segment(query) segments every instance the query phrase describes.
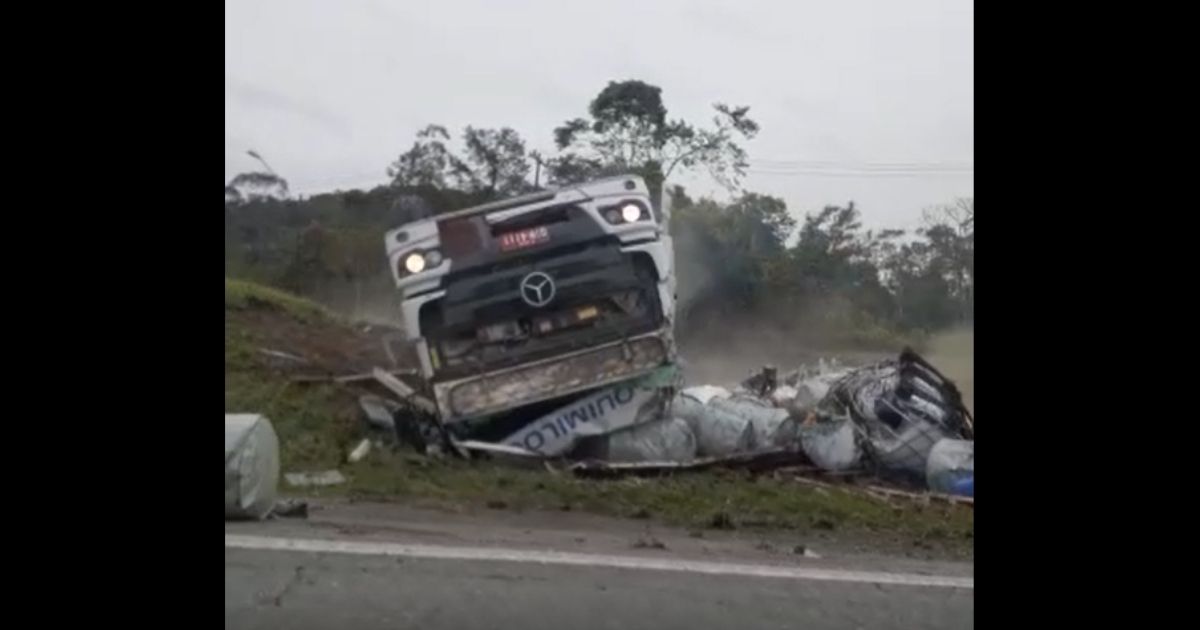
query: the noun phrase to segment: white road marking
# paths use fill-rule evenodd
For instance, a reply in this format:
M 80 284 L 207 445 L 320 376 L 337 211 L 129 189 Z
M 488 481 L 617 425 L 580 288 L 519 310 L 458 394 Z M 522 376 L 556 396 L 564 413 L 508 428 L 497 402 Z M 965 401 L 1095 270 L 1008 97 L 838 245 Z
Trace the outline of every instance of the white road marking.
M 681 572 L 720 575 L 929 587 L 974 589 L 974 577 L 959 577 L 827 569 L 804 567 L 741 564 L 644 557 L 480 547 L 465 547 L 399 543 L 283 538 L 247 535 L 225 534 L 225 547 L 242 549 L 405 557 L 450 560 L 495 561 Z

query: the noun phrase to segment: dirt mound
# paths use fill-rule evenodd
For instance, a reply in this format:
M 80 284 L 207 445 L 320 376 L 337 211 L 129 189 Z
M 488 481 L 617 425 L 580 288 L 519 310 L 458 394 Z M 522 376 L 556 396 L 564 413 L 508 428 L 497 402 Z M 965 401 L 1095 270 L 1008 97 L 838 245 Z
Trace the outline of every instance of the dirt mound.
M 308 322 L 297 320 L 282 312 L 249 310 L 227 314 L 226 325 L 236 327 L 251 336 L 263 351 L 286 353 L 304 359 L 305 363 L 295 362 L 291 372 L 320 374 L 347 374 L 367 372 L 375 367 L 400 368 L 414 365 L 412 358 L 404 348 L 401 330 L 376 326 L 352 326 L 326 322 Z M 391 339 L 396 362 L 395 366 L 383 345 Z M 290 362 L 284 359 L 276 362 L 282 366 Z
M 416 359 L 404 341 L 402 331 L 396 328 L 371 324 L 351 324 L 329 313 L 316 304 L 255 284 L 227 280 L 225 319 L 227 363 L 247 361 L 260 366 L 266 364 L 278 371 L 291 374 L 338 375 L 368 372 L 375 367 L 396 368 L 415 367 Z M 391 356 L 384 344 L 389 344 Z

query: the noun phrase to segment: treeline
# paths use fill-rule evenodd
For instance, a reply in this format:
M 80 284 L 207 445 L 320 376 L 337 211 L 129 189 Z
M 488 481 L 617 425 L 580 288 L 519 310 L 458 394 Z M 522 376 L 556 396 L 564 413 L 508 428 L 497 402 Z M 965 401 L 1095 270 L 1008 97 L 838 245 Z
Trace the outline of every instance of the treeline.
M 970 323 L 973 318 L 973 199 L 961 199 L 927 212 L 925 227 L 915 232 L 863 229 L 856 205 L 828 206 L 796 222 L 781 199 L 740 189 L 748 157 L 739 142 L 757 135 L 758 125 L 748 116 L 749 108 L 717 104 L 708 127 L 668 118 L 659 88 L 638 81 L 610 82 L 589 105 L 588 117 L 571 120 L 553 130 L 558 153 L 548 157 L 528 150 L 524 141 L 513 129 L 464 128 L 459 152 L 450 146 L 451 132 L 438 125 L 427 126 L 387 169 L 390 183 L 368 191 L 350 190 L 296 199 L 284 179 L 270 172 L 240 174 L 226 185 L 225 226 L 226 275 L 252 278 L 317 298 L 358 317 L 395 318 L 395 293 L 390 283 L 382 241 L 382 232 L 407 221 L 529 191 L 619 173 L 638 173 L 673 206 L 671 231 L 676 239 L 682 336 L 717 333 L 725 326 L 750 323 L 807 333 L 809 337 L 872 344 Z M 663 186 L 675 173 L 700 170 L 732 192 L 732 200 L 692 199 L 682 187 Z

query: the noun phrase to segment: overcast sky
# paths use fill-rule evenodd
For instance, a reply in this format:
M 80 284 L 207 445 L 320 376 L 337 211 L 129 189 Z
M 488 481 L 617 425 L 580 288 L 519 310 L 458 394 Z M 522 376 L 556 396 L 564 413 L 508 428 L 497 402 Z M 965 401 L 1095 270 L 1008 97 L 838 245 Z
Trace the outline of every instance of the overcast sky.
M 225 0 L 225 177 L 260 168 L 245 152 L 254 148 L 301 193 L 384 184 L 386 166 L 413 143 L 415 132 L 429 122 L 445 125 L 457 135 L 465 125 L 515 128 L 533 149 L 553 154 L 552 129 L 566 119 L 585 115 L 588 102 L 610 80 L 639 79 L 660 86 L 670 116 L 708 123 L 713 102 L 749 105 L 762 130 L 747 146 L 753 167 L 745 188 L 782 197 L 796 216 L 855 199 L 869 225 L 915 227 L 923 208 L 973 194 L 973 4 L 971 0 L 609 0 Z M 703 193 L 716 188 L 702 179 L 688 179 L 688 189 Z

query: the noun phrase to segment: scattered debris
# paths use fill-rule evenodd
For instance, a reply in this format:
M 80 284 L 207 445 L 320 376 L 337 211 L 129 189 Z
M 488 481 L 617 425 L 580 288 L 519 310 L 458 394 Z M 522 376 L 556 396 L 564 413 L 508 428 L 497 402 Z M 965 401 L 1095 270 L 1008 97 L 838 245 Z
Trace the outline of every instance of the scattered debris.
M 347 460 L 351 463 L 356 463 L 365 457 L 371 449 L 371 442 L 367 439 L 363 439 L 348 455 Z
M 637 476 L 655 476 L 677 472 L 706 470 L 718 467 L 728 469 L 742 469 L 751 472 L 760 472 L 793 465 L 804 461 L 804 455 L 792 449 L 770 449 L 761 451 L 745 453 L 736 453 L 730 456 L 699 458 L 689 462 L 609 462 L 593 460 L 578 461 L 566 467 L 579 477 L 607 478 L 632 475 Z
M 265 416 L 255 414 L 225 414 L 225 518 L 262 519 L 270 513 L 275 504 L 279 472 L 279 441 L 271 423 Z
M 294 487 L 319 487 L 342 484 L 346 482 L 346 478 L 337 470 L 325 470 L 327 471 L 315 472 L 286 473 L 284 476 L 287 483 Z
M 694 399 L 702 404 L 707 404 L 714 398 L 728 398 L 731 394 L 728 390 L 722 387 L 707 385 L 702 385 L 685 389 L 681 392 L 687 396 Z
M 836 485 L 806 479 L 818 472 L 823 476 L 870 476 L 948 495 L 973 496 L 973 420 L 954 384 L 913 351 L 906 349 L 897 358 L 854 369 L 823 360 L 782 377 L 769 365 L 733 390 L 708 384 L 678 390 L 670 384 L 673 367 L 582 395 L 565 403 L 545 404 L 531 422 L 510 414 L 484 440 L 472 437 L 492 419 L 471 426 L 442 424 L 434 403 L 388 371 L 377 367 L 371 375 L 398 399 L 362 395 L 358 401 L 370 426 L 382 429 L 392 427 L 397 436 L 430 456 L 449 448 L 463 457 L 485 456 L 585 477 L 653 476 L 714 468 L 736 468 L 755 473 L 786 468 L 799 479 L 826 488 L 855 489 L 844 483 Z M 363 458 L 370 445 L 364 440 L 350 455 L 351 462 Z M 713 527 L 732 527 L 732 517 L 717 515 Z M 817 519 L 814 528 L 833 528 L 832 520 Z
M 722 530 L 732 530 L 736 528 L 733 518 L 727 513 L 723 511 L 714 514 L 709 521 L 709 526 L 712 528 Z
M 381 368 L 375 368 L 372 373 L 373 378 L 398 396 L 401 400 L 412 404 L 423 412 L 430 414 L 437 414 L 436 405 L 428 399 L 418 394 L 416 390 L 406 384 L 388 371 Z
M 768 365 L 763 367 L 761 371 L 748 379 L 742 383 L 742 387 L 753 393 L 756 396 L 762 398 L 769 398 L 775 391 L 778 386 L 778 379 L 776 367 Z
M 769 397 L 772 403 L 780 407 L 785 407 L 787 403 L 795 400 L 799 395 L 799 390 L 792 386 L 788 385 L 782 385 L 777 388 Z
M 638 540 L 633 545 L 634 548 L 640 548 L 666 550 L 667 546 L 660 540 L 655 537 L 651 534 L 644 534 L 639 536 Z
M 376 377 L 373 371 L 369 373 L 359 373 L 344 375 L 334 375 L 330 374 L 318 375 L 299 375 L 291 377 L 289 381 L 296 383 L 320 383 L 349 384 L 375 380 Z M 386 371 L 388 374 L 395 377 L 402 376 L 411 376 L 416 375 L 420 372 L 414 369 L 395 369 Z
M 930 492 L 920 493 L 908 492 L 876 485 L 866 486 L 865 490 L 883 499 L 896 498 L 927 504 L 931 502 L 940 502 L 973 506 L 973 497 L 950 495 Z
M 520 447 L 494 443 L 470 440 L 465 441 L 455 441 L 457 446 L 468 451 L 489 453 L 489 454 L 526 459 L 532 459 L 541 460 L 546 456 Z
M 359 397 L 358 401 L 368 425 L 375 428 L 393 432 L 395 428 L 394 416 L 402 408 L 395 403 L 374 395 L 364 395 Z
M 816 559 L 820 559 L 822 557 L 805 546 L 806 545 L 800 544 L 802 545 L 796 545 L 793 549 L 793 553 L 808 558 Z
M 274 507 L 271 513 L 273 516 L 287 518 L 308 518 L 308 504 L 306 501 L 294 499 L 285 499 L 277 502 Z
M 258 352 L 269 359 L 268 363 L 272 364 L 275 367 L 282 367 L 288 365 L 302 365 L 310 363 L 307 359 L 296 355 L 281 351 L 265 348 L 259 348 Z

